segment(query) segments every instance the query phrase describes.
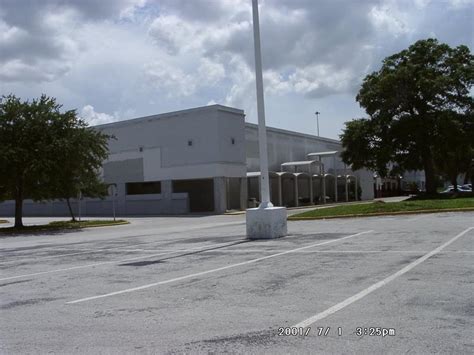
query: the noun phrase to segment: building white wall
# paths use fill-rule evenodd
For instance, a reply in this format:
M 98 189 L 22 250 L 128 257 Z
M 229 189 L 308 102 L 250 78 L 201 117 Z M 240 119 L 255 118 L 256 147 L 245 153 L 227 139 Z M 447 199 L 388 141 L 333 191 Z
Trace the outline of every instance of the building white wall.
M 117 184 L 117 214 L 142 214 L 187 213 L 190 204 L 187 193 L 173 193 L 172 180 L 213 179 L 215 212 L 223 212 L 231 205 L 237 205 L 236 201 L 229 201 L 228 196 L 246 195 L 247 187 L 245 181 L 246 171 L 259 171 L 258 146 L 258 133 L 256 124 L 246 123 L 243 110 L 217 105 L 203 107 L 145 117 L 97 126 L 95 128 L 116 138 L 109 140 L 110 155 L 101 172 L 105 182 Z M 307 160 L 307 154 L 320 151 L 342 150 L 340 141 L 268 127 L 267 129 L 268 139 L 269 167 L 271 171 L 280 171 L 282 162 Z M 161 194 L 132 196 L 126 195 L 126 182 L 161 181 Z M 26 214 L 35 215 L 66 214 L 67 210 L 63 202 L 40 204 L 27 201 L 25 205 Z M 358 177 L 362 190 L 362 199 L 373 199 L 373 181 L 372 174 L 366 170 L 352 173 Z M 84 203 L 84 212 L 91 214 L 109 214 L 111 200 L 101 201 L 89 201 Z M 343 163 L 338 159 L 334 167 L 333 157 L 323 158 L 326 171 L 341 174 L 346 171 Z M 11 202 L 0 204 L 0 215 L 11 215 L 14 207 Z M 243 206 L 247 198 L 241 196 L 242 203 L 237 203 Z
M 280 165 L 285 162 L 308 160 L 307 156 L 309 153 L 325 151 L 341 151 L 342 147 L 340 142 L 336 140 L 299 133 L 270 127 L 267 127 L 267 134 L 269 161 L 269 170 L 274 171 L 281 171 Z M 257 125 L 246 123 L 247 154 L 246 159 L 248 171 L 259 171 L 258 150 L 258 134 Z M 327 158 L 323 158 L 326 170 L 334 168 L 333 160 L 332 156 Z M 344 170 L 344 165 L 338 158 L 336 161 L 336 170 Z
M 126 177 L 132 160 L 138 159 L 143 167 L 139 173 L 134 175 L 137 181 L 152 181 L 184 179 L 209 178 L 218 176 L 235 177 L 245 176 L 245 155 L 244 116 L 243 111 L 218 105 L 213 105 L 200 108 L 169 113 L 98 126 L 96 128 L 115 137 L 109 144 L 110 156 L 104 165 L 104 177 L 108 180 L 107 169 L 114 169 L 122 170 L 119 174 Z M 125 162 L 122 168 L 117 164 L 109 163 Z

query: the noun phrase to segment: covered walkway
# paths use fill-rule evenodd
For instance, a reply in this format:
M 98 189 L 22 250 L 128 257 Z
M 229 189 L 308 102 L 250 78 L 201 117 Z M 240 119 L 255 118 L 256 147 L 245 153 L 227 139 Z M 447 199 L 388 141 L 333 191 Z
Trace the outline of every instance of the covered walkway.
M 344 169 L 336 169 L 336 159 L 339 153 L 338 151 L 325 151 L 307 154 L 309 160 L 299 161 L 285 162 L 281 164 L 281 171 L 277 172 L 269 171 L 270 189 L 270 200 L 276 206 L 296 207 L 331 202 L 358 200 L 358 181 L 356 175 L 348 174 L 348 170 L 344 165 Z M 260 191 L 260 172 L 247 172 L 247 195 L 249 203 L 249 207 L 256 207 L 261 200 Z M 325 162 L 327 167 L 332 165 L 332 168 L 326 169 Z

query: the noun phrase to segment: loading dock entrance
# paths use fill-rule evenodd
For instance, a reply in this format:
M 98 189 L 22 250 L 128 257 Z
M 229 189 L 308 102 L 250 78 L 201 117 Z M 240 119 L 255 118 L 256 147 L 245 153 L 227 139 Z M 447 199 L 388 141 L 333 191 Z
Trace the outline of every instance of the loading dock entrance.
M 212 212 L 215 210 L 214 201 L 214 183 L 213 179 L 197 179 L 193 180 L 173 180 L 173 193 L 188 193 L 189 201 L 189 206 L 190 212 Z

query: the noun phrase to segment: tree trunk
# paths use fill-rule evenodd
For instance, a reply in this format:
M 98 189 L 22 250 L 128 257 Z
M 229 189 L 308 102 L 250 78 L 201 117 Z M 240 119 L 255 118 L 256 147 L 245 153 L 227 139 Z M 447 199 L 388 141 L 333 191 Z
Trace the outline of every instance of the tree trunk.
M 77 221 L 76 220 L 75 217 L 73 213 L 73 211 L 70 204 L 70 199 L 68 198 L 66 198 L 67 205 L 71 216 L 73 222 Z
M 424 152 L 423 157 L 423 163 L 425 174 L 425 182 L 426 192 L 429 194 L 435 194 L 437 189 L 436 182 L 436 177 L 435 173 L 434 164 L 431 152 L 428 150 Z
M 15 223 L 14 228 L 19 228 L 23 227 L 22 219 L 23 195 L 23 191 L 22 186 L 17 186 L 16 190 L 15 199 Z
M 451 181 L 452 186 L 453 184 L 453 188 L 455 192 L 458 192 L 457 175 L 458 174 L 453 174 L 450 179 Z

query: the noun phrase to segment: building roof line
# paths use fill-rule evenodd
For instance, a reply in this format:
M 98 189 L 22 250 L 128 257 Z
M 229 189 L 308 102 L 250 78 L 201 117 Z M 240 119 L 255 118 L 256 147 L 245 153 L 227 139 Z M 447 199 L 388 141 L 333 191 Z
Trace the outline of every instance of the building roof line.
M 340 141 L 335 139 L 318 136 L 289 130 L 268 126 L 266 127 L 267 131 L 272 132 L 290 134 L 294 136 L 298 136 L 312 139 L 316 139 L 327 142 L 332 143 L 340 144 Z M 258 125 L 253 123 L 247 122 L 246 121 L 246 126 L 249 127 L 254 128 L 258 128 Z
M 174 116 L 196 112 L 203 111 L 214 110 L 227 112 L 236 114 L 240 114 L 244 115 L 244 110 L 239 109 L 218 104 L 210 105 L 181 110 L 157 114 L 135 118 L 112 122 L 93 126 L 95 128 L 118 126 L 138 123 L 146 121 L 152 121 L 161 119 L 170 118 Z

